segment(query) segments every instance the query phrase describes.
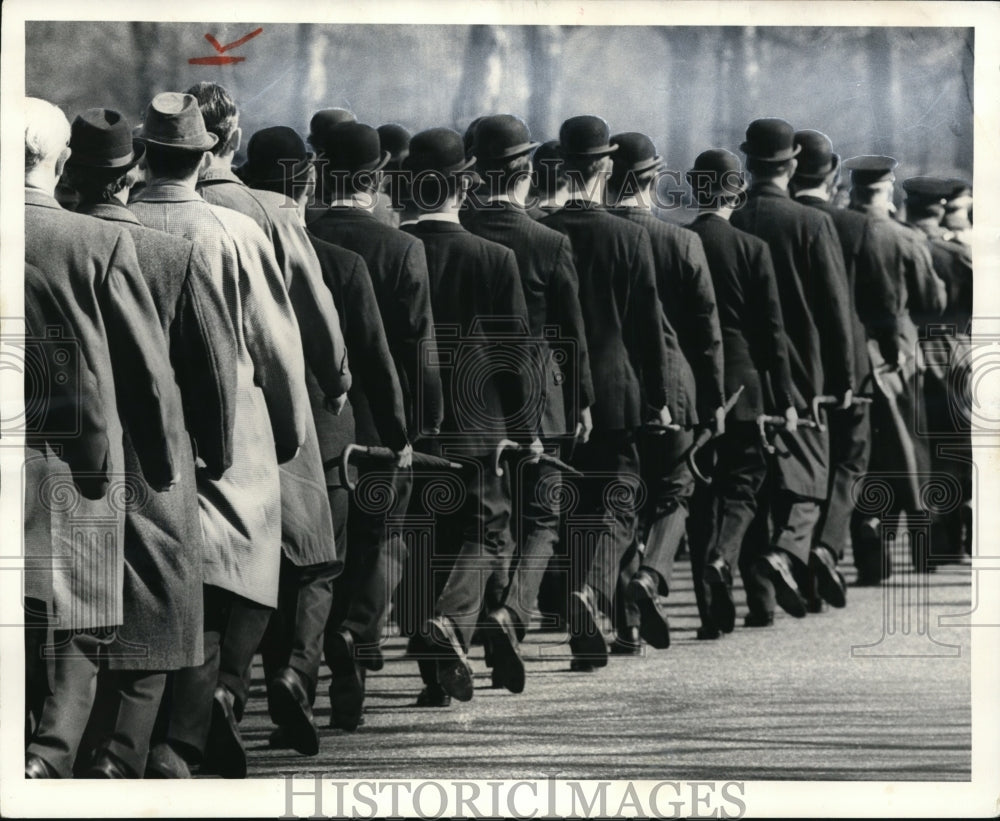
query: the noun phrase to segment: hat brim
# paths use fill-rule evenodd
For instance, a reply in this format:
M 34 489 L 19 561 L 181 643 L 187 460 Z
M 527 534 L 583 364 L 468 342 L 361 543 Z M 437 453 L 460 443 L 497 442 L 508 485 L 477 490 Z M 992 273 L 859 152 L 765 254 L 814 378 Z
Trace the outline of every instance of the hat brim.
M 139 139 L 132 139 L 132 153 L 128 156 L 109 160 L 92 158 L 73 151 L 67 161 L 67 165 L 78 167 L 83 167 L 111 171 L 126 172 L 136 166 L 143 158 L 145 154 L 145 146 Z
M 185 141 L 179 142 L 172 142 L 161 140 L 141 134 L 137 138 L 147 145 L 156 145 L 161 147 L 184 151 L 197 152 L 210 150 L 215 147 L 218 142 L 218 136 L 207 131 L 203 139 L 196 143 L 189 143 Z
M 840 171 L 840 157 L 836 154 L 832 154 L 830 167 L 825 170 L 808 171 L 804 171 L 797 169 L 795 173 L 795 178 L 798 179 L 821 181 L 835 172 Z
M 719 185 L 715 185 L 699 189 L 707 194 L 728 194 L 735 195 L 748 190 L 749 185 L 745 171 L 723 171 L 722 173 L 730 178 L 733 172 L 739 175 L 739 185 L 734 188 L 724 188 Z M 695 189 L 695 181 L 699 175 L 703 175 L 710 174 L 717 178 L 719 175 L 719 169 L 691 169 L 686 172 L 685 177 L 691 189 Z
M 781 151 L 776 154 L 767 155 L 755 153 L 750 149 L 754 148 L 747 142 L 743 142 L 740 146 L 740 151 L 750 158 L 766 162 L 784 162 L 797 156 L 801 151 L 801 145 L 792 147 Z
M 293 168 L 290 174 L 283 174 L 279 176 L 270 176 L 262 177 L 254 174 L 249 165 L 249 160 L 234 170 L 234 173 L 242 180 L 248 183 L 252 182 L 269 183 L 282 182 L 289 179 L 295 179 L 307 173 L 309 169 L 312 165 L 316 157 L 315 153 L 310 153 L 302 160 L 297 163 Z
M 538 142 L 525 142 L 510 147 L 498 154 L 485 156 L 481 156 L 480 159 L 491 160 L 501 160 L 513 158 L 531 152 L 542 144 Z
M 608 155 L 618 150 L 619 146 L 616 144 L 605 144 L 605 145 L 581 151 L 569 150 L 562 146 L 561 147 L 564 155 L 570 157 L 596 157 Z
M 661 156 L 657 154 L 653 157 L 642 161 L 624 170 L 624 174 L 629 172 L 636 174 L 644 172 L 658 167 L 664 164 Z

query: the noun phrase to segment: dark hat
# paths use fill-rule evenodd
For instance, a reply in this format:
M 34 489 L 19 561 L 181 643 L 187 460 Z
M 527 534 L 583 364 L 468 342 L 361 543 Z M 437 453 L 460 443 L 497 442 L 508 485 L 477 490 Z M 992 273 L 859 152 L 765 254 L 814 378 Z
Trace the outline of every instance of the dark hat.
M 141 134 L 143 142 L 174 149 L 192 151 L 206 151 L 212 149 L 218 141 L 218 137 L 208 132 L 196 98 L 189 94 L 174 92 L 163 92 L 155 96 L 146 109 Z
M 966 181 L 961 179 L 953 178 L 947 181 L 950 183 L 951 189 L 946 197 L 948 208 L 961 208 L 971 204 L 972 200 L 972 185 Z
M 692 167 L 686 174 L 687 179 L 695 193 L 738 193 L 746 188 L 746 181 L 739 158 L 730 151 L 723 149 L 708 149 L 697 156 Z
M 795 131 L 789 122 L 778 118 L 762 118 L 751 122 L 746 131 L 746 139 L 739 147 L 749 158 L 770 162 L 783 162 L 796 156 L 801 150 L 795 143 Z
M 562 171 L 561 167 L 563 160 L 559 142 L 555 140 L 550 140 L 540 145 L 535 151 L 532 158 L 537 189 L 546 194 L 553 194 L 558 188 Z
M 307 140 L 315 150 L 320 151 L 330 130 L 340 124 L 348 122 L 356 122 L 356 116 L 351 112 L 342 108 L 321 109 L 314 113 L 310 121 L 309 133 Z
M 484 118 L 484 116 L 478 116 L 472 120 L 466 128 L 463 137 L 463 144 L 466 156 L 472 156 L 476 130 L 479 124 Z
M 610 154 L 617 150 L 618 146 L 610 143 L 610 133 L 608 125 L 602 118 L 589 115 L 583 115 L 570 118 L 564 122 L 560 128 L 559 140 L 564 156 L 592 156 L 597 157 Z
M 251 137 L 247 146 L 247 160 L 237 171 L 238 176 L 249 184 L 261 182 L 275 182 L 297 178 L 307 171 L 313 160 L 315 155 L 307 151 L 304 143 L 298 133 L 286 126 L 276 126 L 257 131 Z
M 481 118 L 474 129 L 472 152 L 480 161 L 509 159 L 528 153 L 538 147 L 539 143 L 531 141 L 527 125 L 518 117 L 508 114 L 501 114 Z
M 867 187 L 883 182 L 895 180 L 893 172 L 898 163 L 894 158 L 882 155 L 860 155 L 846 160 L 842 167 L 851 172 L 851 184 L 860 187 Z
M 920 207 L 937 206 L 943 207 L 951 195 L 954 188 L 953 181 L 946 179 L 927 176 L 919 176 L 906 179 L 902 184 L 907 196 L 907 205 Z
M 613 157 L 612 177 L 623 177 L 628 171 L 637 174 L 655 168 L 662 164 L 662 158 L 657 154 L 652 140 L 644 134 L 636 132 L 624 132 L 610 137 L 611 143 L 616 144 L 618 148 Z
M 69 165 L 120 171 L 124 173 L 136 165 L 145 153 L 145 148 L 142 143 L 133 138 L 131 125 L 119 112 L 107 109 L 95 108 L 84 111 L 75 118 L 71 127 L 70 147 L 72 152 L 69 161 Z
M 795 132 L 794 143 L 800 150 L 797 167 L 794 175 L 796 179 L 800 178 L 819 181 L 825 178 L 839 166 L 840 158 L 833 150 L 832 143 L 827 135 L 815 130 L 804 130 Z
M 424 171 L 434 171 L 446 176 L 453 176 L 470 170 L 477 160 L 474 156 L 466 158 L 462 135 L 450 129 L 438 127 L 421 131 L 412 138 L 410 144 L 410 152 L 403 164 L 404 169 L 417 173 Z
M 382 150 L 378 131 L 369 125 L 353 122 L 343 122 L 329 129 L 320 149 L 328 161 L 328 170 L 353 172 L 360 171 L 374 172 L 383 169 L 390 159 L 390 152 Z
M 408 152 L 411 136 L 410 131 L 398 124 L 391 123 L 382 125 L 377 128 L 381 148 L 389 152 L 392 160 L 398 163 Z

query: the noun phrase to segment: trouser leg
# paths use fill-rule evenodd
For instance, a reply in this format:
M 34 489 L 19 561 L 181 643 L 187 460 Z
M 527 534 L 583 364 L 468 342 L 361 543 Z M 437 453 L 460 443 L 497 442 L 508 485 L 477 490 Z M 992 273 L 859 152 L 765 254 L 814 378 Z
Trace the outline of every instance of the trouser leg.
M 834 558 L 838 560 L 842 557 L 850 537 L 851 522 L 858 490 L 858 483 L 867 470 L 869 461 L 871 428 L 868 406 L 858 405 L 845 410 L 835 410 L 828 413 L 830 440 L 830 476 L 829 493 L 816 530 L 816 543 L 830 548 Z
M 758 506 L 767 475 L 767 466 L 755 425 L 747 422 L 734 422 L 729 425 L 719 444 L 718 459 L 710 492 L 712 499 L 712 530 L 705 560 L 710 562 L 723 558 L 731 568 L 740 563 L 742 550 L 748 532 L 751 537 L 747 545 L 757 546 L 750 551 L 754 558 L 768 545 L 766 505 L 758 520 Z M 756 526 L 750 531 L 756 519 Z
M 32 597 L 26 597 L 24 601 L 25 625 L 25 698 L 26 720 L 26 743 L 30 740 L 31 734 L 38 725 L 46 698 L 50 693 L 48 666 L 42 652 L 49 634 L 49 619 L 45 602 Z
M 167 676 L 165 672 L 135 671 L 116 671 L 109 678 L 109 684 L 117 691 L 117 711 L 114 723 L 114 729 L 106 745 L 107 749 L 124 764 L 133 776 L 139 777 L 143 775 L 159 706 L 164 692 Z

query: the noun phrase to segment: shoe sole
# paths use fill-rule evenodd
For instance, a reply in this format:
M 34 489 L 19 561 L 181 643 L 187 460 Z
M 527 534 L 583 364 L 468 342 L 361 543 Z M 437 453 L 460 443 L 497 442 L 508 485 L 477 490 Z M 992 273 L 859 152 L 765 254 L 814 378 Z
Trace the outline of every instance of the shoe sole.
M 272 705 L 275 722 L 286 731 L 290 747 L 303 755 L 312 756 L 319 752 L 319 733 L 313 722 L 304 710 L 289 687 L 284 681 L 279 680 L 274 682 L 268 692 L 270 709 Z
M 525 684 L 525 669 L 524 664 L 516 645 L 512 643 L 511 638 L 500 622 L 490 619 L 491 628 L 490 644 L 492 648 L 493 676 L 494 687 L 498 683 L 512 693 L 517 694 L 523 692 Z
M 655 649 L 667 649 L 670 644 L 670 633 L 668 620 L 655 600 L 655 594 L 651 596 L 642 584 L 629 584 L 628 594 L 639 608 L 641 618 L 640 625 L 640 637 Z
M 212 764 L 220 777 L 230 779 L 245 779 L 247 774 L 247 763 L 246 754 L 238 729 L 231 725 L 227 717 L 225 708 L 217 699 L 213 698 L 212 714 L 209 743 L 205 746 L 212 751 Z
M 768 561 L 764 560 L 764 565 L 775 590 L 775 598 L 778 605 L 790 615 L 796 618 L 804 618 L 807 614 L 805 603 L 797 589 L 791 585 L 782 572 Z
M 601 667 L 606 666 L 608 658 L 607 646 L 590 609 L 583 598 L 577 591 L 571 595 L 569 619 L 570 635 L 569 644 L 575 660 L 583 663 L 578 666 Z
M 449 637 L 432 621 L 430 625 L 431 640 L 436 645 L 435 650 L 444 650 L 450 654 L 451 658 L 437 661 L 437 676 L 438 682 L 442 689 L 453 698 L 463 702 L 469 702 L 473 697 L 474 688 L 472 671 Z
M 823 559 L 817 557 L 814 561 L 814 572 L 817 584 L 817 590 L 822 599 L 835 608 L 842 608 L 846 606 L 846 598 L 842 578 L 836 569 L 832 567 Z
M 365 690 L 363 678 L 351 648 L 339 633 L 335 633 L 327 646 L 331 656 L 329 660 L 337 669 L 332 678 L 329 690 L 331 709 L 330 726 L 352 732 L 359 726 L 363 709 Z

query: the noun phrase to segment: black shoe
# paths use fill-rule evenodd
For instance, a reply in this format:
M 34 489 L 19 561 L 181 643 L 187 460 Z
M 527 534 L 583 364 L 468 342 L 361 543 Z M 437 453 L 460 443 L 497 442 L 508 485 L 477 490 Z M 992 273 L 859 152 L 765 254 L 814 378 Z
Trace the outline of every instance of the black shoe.
M 714 640 L 721 639 L 723 634 L 718 628 L 703 625 L 697 629 L 696 636 L 697 640 Z
M 744 626 L 750 628 L 759 628 L 772 626 L 774 622 L 774 612 L 769 612 L 759 613 L 751 612 L 745 616 L 744 622 Z
M 709 609 L 713 620 L 722 632 L 731 633 L 735 628 L 736 610 L 732 592 L 732 574 L 727 562 L 720 558 L 706 564 L 703 576 L 703 581 L 709 588 Z
M 25 779 L 54 779 L 60 777 L 55 769 L 46 761 L 42 758 L 36 755 L 28 753 L 25 760 Z
M 575 659 L 585 663 L 591 668 L 606 666 L 608 658 L 608 649 L 600 629 L 596 610 L 591 601 L 589 590 L 573 592 L 570 597 L 569 608 L 569 617 L 570 647 Z
M 437 680 L 446 693 L 462 702 L 471 701 L 474 692 L 473 673 L 467 661 L 464 650 L 449 618 L 444 615 L 429 620 L 427 624 L 427 633 L 436 653 L 446 652 L 447 658 L 439 659 L 437 663 Z
M 832 551 L 823 545 L 818 545 L 810 551 L 809 563 L 811 572 L 816 582 L 816 588 L 821 598 L 835 608 L 843 608 L 846 604 L 846 587 L 841 576 L 837 570 Z
M 308 756 L 316 755 L 319 750 L 319 734 L 315 725 L 307 691 L 299 672 L 290 667 L 285 667 L 272 679 L 267 688 L 268 706 L 275 723 L 286 730 L 291 747 L 301 754 Z
M 235 715 L 234 708 L 235 697 L 224 685 L 218 685 L 213 695 L 212 714 L 208 740 L 206 746 L 205 765 L 223 778 L 244 779 L 247 773 L 247 762 L 245 750 Z
M 354 638 L 348 629 L 340 629 L 329 635 L 326 641 L 327 661 L 333 671 L 329 691 L 331 709 L 330 726 L 352 732 L 358 728 L 362 714 L 365 695 L 365 680 L 364 673 L 357 660 Z
M 366 644 L 358 647 L 359 662 L 362 667 L 371 672 L 377 672 L 383 669 L 384 665 L 384 657 L 380 647 L 376 644 Z
M 827 610 L 827 604 L 821 597 L 816 597 L 814 598 L 810 598 L 806 600 L 806 609 L 809 614 L 821 614 Z
M 147 760 L 144 778 L 149 779 L 191 779 L 191 774 L 189 765 L 179 753 L 167 742 L 163 742 L 151 747 Z
M 126 765 L 116 756 L 106 749 L 102 749 L 96 753 L 93 760 L 82 777 L 88 779 L 127 779 L 135 777 L 129 771 Z
M 657 649 L 665 649 L 669 647 L 670 641 L 669 623 L 665 612 L 658 602 L 658 585 L 654 576 L 647 571 L 640 570 L 633 577 L 627 586 L 627 595 L 639 608 L 641 616 L 640 635 L 649 645 Z
M 436 708 L 442 708 L 451 706 L 451 696 L 446 692 L 437 684 L 427 684 L 417 698 L 415 706 L 419 707 Z
M 570 664 L 570 671 L 577 672 L 591 673 L 596 671 L 597 667 L 593 662 L 579 658 L 572 658 Z
M 640 655 L 642 651 L 642 643 L 639 628 L 635 626 L 629 626 L 620 629 L 612 643 L 610 653 L 617 655 Z
M 486 617 L 486 627 L 489 633 L 488 643 L 492 648 L 494 681 L 513 693 L 517 694 L 523 692 L 525 684 L 525 669 L 519 646 L 513 621 L 507 608 L 502 606 Z
M 757 559 L 754 565 L 754 571 L 764 578 L 770 579 L 774 587 L 776 601 L 785 611 L 794 617 L 801 618 L 805 617 L 807 613 L 804 599 L 799 591 L 791 570 L 789 559 L 785 554 L 772 549 Z

